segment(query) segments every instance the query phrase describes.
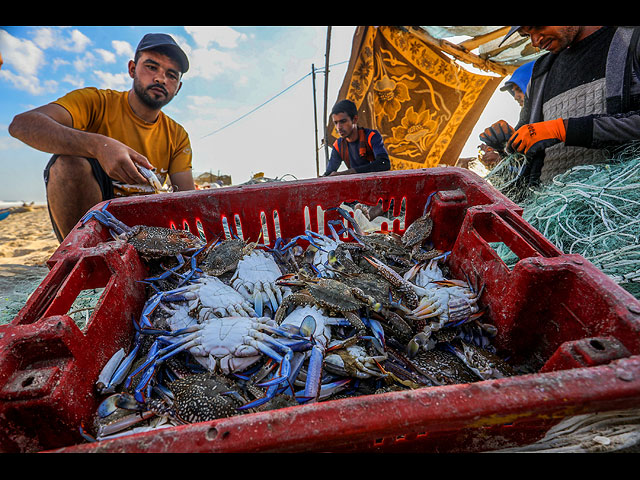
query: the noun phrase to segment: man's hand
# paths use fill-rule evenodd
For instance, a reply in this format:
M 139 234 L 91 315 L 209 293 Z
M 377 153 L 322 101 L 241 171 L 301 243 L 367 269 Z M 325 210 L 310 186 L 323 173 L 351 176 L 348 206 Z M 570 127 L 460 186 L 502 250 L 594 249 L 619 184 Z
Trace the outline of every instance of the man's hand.
M 551 146 L 566 140 L 566 127 L 563 119 L 558 119 L 529 124 L 522 126 L 509 140 L 507 144 L 507 152 L 519 152 L 531 156 Z
M 103 136 L 98 140 L 99 144 L 96 150 L 95 157 L 110 178 L 129 184 L 145 184 L 149 182 L 140 172 L 136 167 L 136 163 L 150 170 L 154 168 L 147 158 L 124 144 L 114 139 Z
M 507 122 L 501 120 L 484 130 L 484 132 L 480 134 L 480 140 L 487 145 L 498 151 L 504 150 L 506 144 L 515 131 Z
M 339 172 L 337 171 L 332 172 L 328 175 L 330 176 L 345 175 L 357 173 L 354 168 L 349 168 L 349 169 L 342 171 Z

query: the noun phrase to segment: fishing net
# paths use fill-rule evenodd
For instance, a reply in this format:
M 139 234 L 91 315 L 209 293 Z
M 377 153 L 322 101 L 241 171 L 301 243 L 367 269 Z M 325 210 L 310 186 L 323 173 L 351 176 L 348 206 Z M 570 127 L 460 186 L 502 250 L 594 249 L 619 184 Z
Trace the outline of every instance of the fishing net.
M 523 207 L 523 218 L 565 253 L 582 255 L 634 296 L 640 298 L 640 143 L 635 143 L 610 155 L 611 161 L 602 164 L 578 166 L 554 178 L 551 183 L 524 192 L 515 188 L 515 180 L 523 162 L 522 156 L 517 154 L 507 157 L 485 177 L 491 183 L 500 191 Z M 499 244 L 494 247 L 508 266 L 512 267 L 519 259 L 503 245 Z

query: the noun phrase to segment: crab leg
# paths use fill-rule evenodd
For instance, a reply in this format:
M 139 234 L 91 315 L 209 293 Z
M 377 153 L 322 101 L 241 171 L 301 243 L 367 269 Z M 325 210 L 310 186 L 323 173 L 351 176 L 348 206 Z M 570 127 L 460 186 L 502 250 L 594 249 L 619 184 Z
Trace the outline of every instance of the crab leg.
M 409 308 L 415 308 L 419 302 L 418 296 L 414 290 L 413 285 L 402 277 L 399 274 L 376 258 L 365 256 L 364 258 L 380 272 L 380 274 L 397 288 L 405 299 Z
M 130 227 L 114 217 L 113 215 L 106 210 L 110 203 L 108 201 L 101 209 L 90 211 L 82 217 L 81 222 L 84 225 L 89 219 L 94 218 L 99 222 L 106 226 L 111 230 L 114 230 L 118 235 L 129 231 Z

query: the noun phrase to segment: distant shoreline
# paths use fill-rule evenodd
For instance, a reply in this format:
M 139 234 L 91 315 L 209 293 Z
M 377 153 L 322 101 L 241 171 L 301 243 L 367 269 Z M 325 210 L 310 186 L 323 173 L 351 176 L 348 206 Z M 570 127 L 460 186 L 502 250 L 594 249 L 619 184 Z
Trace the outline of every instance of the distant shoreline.
M 27 205 L 36 206 L 45 206 L 48 204 L 45 202 L 38 202 L 34 201 L 30 202 L 24 201 L 20 201 L 0 200 L 0 209 L 7 208 L 23 206 Z

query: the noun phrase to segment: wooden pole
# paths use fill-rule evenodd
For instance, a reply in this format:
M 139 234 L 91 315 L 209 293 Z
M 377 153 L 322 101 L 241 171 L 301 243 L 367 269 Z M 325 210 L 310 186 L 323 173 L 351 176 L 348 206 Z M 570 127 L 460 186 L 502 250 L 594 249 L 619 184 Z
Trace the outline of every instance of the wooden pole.
M 312 75 L 313 97 L 314 114 L 315 136 L 315 149 L 316 165 L 317 177 L 321 176 L 320 175 L 319 158 L 318 131 L 318 126 L 316 98 L 316 76 L 315 67 L 312 63 Z
M 325 77 L 324 100 L 323 130 L 324 132 L 324 140 L 325 158 L 326 164 L 328 164 L 329 158 L 329 150 L 328 146 L 329 138 L 329 134 L 327 126 L 328 123 L 327 118 L 328 85 L 329 69 L 329 58 L 330 48 L 331 30 L 332 26 L 328 26 L 327 29 L 326 50 L 325 59 Z

